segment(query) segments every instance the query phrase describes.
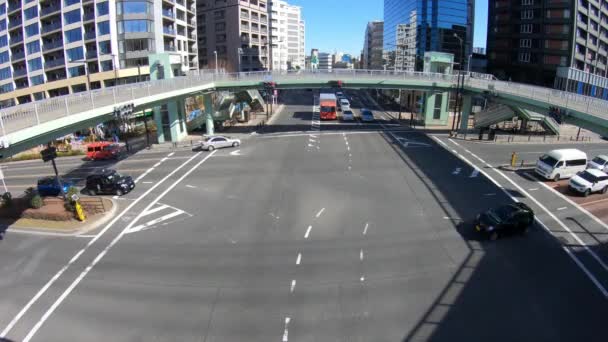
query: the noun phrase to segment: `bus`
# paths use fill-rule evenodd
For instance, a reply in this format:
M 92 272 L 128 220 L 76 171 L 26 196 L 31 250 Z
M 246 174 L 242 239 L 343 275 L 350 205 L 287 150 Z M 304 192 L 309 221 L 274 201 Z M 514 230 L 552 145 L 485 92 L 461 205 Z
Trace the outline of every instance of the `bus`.
M 337 108 L 337 99 L 334 93 L 320 93 L 320 120 L 337 120 L 336 106 Z

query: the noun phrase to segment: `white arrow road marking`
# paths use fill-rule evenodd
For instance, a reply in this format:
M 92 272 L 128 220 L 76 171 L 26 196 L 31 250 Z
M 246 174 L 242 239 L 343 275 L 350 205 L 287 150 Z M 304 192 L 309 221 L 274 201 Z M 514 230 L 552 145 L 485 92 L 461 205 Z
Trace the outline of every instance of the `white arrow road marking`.
M 164 209 L 168 208 L 168 206 L 166 205 L 161 205 L 157 207 L 156 208 L 145 211 L 142 215 L 142 217 L 146 216 Z
M 171 213 L 158 218 L 137 226 L 133 227 L 132 227 L 126 231 L 126 234 L 129 234 L 141 231 L 147 230 L 160 223 L 167 220 L 185 213 L 183 210 L 177 210 Z
M 294 280 L 296 279 L 292 280 L 290 288 L 290 292 L 293 293 L 296 285 L 296 280 Z
M 283 337 L 282 341 L 284 342 L 288 342 L 288 326 L 290 321 L 290 317 L 286 317 L 285 320 L 285 324 Z
M 461 168 L 457 168 L 451 173 L 454 175 L 456 175 L 460 173 L 461 172 Z
M 230 152 L 230 155 L 235 156 L 240 156 L 240 150 L 235 150 L 237 151 Z
M 478 176 L 479 175 L 479 171 L 476 167 L 472 172 L 470 176 L 468 177 L 470 178 L 474 178 Z

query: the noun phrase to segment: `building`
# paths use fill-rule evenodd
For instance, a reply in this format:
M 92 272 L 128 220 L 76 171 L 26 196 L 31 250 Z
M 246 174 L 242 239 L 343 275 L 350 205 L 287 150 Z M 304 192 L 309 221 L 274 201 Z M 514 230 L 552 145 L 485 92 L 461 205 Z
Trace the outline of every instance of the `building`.
M 327 53 L 319 53 L 318 56 L 318 69 L 321 70 L 327 70 L 331 72 L 333 63 L 332 64 L 333 56 L 334 55 Z
M 487 54 L 486 53 L 486 49 L 481 47 L 474 47 L 472 51 L 472 53 L 483 55 Z
M 269 69 L 270 64 L 269 45 L 274 44 L 269 37 L 269 23 L 267 2 L 260 0 L 197 0 L 197 21 L 199 56 L 199 66 L 203 69 L 222 69 L 228 72 L 245 71 L 257 71 Z
M 270 26 L 273 44 L 272 51 L 272 70 L 287 70 L 299 68 L 305 68 L 305 24 L 301 14 L 301 7 L 291 5 L 282 0 L 275 0 L 270 3 Z
M 479 73 L 487 73 L 487 57 L 485 54 L 477 53 L 473 53 L 470 57 L 470 62 L 469 71 Z
M 381 21 L 373 21 L 368 23 L 365 33 L 363 53 L 362 56 L 362 69 L 383 69 L 384 65 L 383 56 L 383 41 L 384 23 Z
M 426 52 L 432 51 L 450 53 L 454 54 L 456 63 L 466 64 L 466 56 L 470 55 L 472 47 L 474 12 L 474 0 L 456 0 L 446 1 L 432 0 L 428 1 L 410 0 L 384 0 L 384 24 L 383 45 L 388 69 L 411 69 L 413 64 L 415 70 L 420 71 L 423 67 L 423 57 Z M 403 57 L 398 57 L 401 53 Z
M 311 51 L 310 58 L 309 69 L 318 69 L 319 67 L 319 53 L 318 49 L 314 49 L 314 47 Z
M 50 0 L 46 1 L 12 0 L 0 4 L 0 106 L 8 106 L 93 89 L 99 89 L 119 83 L 135 82 L 149 77 L 148 54 L 169 53 L 174 66 L 174 73 L 182 73 L 198 68 L 195 19 L 196 13 L 195 0 L 129 2 L 114 0 Z
M 524 1 L 490 0 L 489 14 L 488 33 L 487 50 L 489 71 L 499 78 L 561 89 L 582 94 L 608 99 L 607 58 L 608 52 L 608 4 L 604 1 L 585 0 L 569 1 L 552 1 L 528 0 Z

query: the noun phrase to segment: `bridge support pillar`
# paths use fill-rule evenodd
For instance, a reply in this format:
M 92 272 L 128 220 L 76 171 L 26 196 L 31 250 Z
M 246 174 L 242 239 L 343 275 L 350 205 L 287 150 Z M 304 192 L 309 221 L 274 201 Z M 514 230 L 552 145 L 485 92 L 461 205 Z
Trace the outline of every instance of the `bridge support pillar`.
M 168 142 L 177 142 L 184 139 L 187 135 L 187 133 L 184 111 L 185 111 L 183 100 L 171 100 L 165 104 L 154 108 L 154 119 L 157 126 L 157 138 L 159 143 Z
M 205 121 L 206 130 L 206 134 L 209 135 L 213 135 L 214 133 L 213 109 L 213 102 L 212 95 L 211 93 L 207 93 L 203 95 L 203 100 L 205 112 L 206 122 Z
M 439 93 L 435 92 L 426 92 L 424 95 L 424 107 L 423 111 L 424 115 L 424 124 L 433 126 L 435 125 L 440 126 L 444 126 L 448 124 L 448 114 L 447 110 L 448 104 L 448 92 L 443 92 Z
M 462 100 L 462 117 L 460 118 L 460 122 L 459 131 L 462 132 L 466 132 L 468 129 L 468 124 L 470 115 L 472 111 L 472 96 L 470 95 L 463 95 Z

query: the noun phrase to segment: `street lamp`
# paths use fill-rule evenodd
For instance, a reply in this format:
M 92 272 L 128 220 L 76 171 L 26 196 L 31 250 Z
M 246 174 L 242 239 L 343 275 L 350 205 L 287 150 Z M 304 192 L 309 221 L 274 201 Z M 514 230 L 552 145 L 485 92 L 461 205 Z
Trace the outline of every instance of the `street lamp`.
M 218 71 L 218 55 L 216 50 L 213 51 L 215 58 L 215 72 L 217 75 Z
M 242 72 L 241 71 L 241 57 L 243 53 L 243 49 L 239 47 L 238 49 L 237 47 L 238 63 L 238 73 Z
M 453 35 L 454 38 L 458 39 L 460 47 L 460 65 L 459 72 L 457 80 L 457 89 L 456 108 L 456 112 L 453 118 L 452 130 L 457 130 L 460 123 L 460 116 L 461 104 L 462 100 L 461 97 L 464 84 L 464 76 L 463 72 L 464 58 L 464 48 L 463 39 L 458 36 L 455 32 Z M 462 73 L 462 87 L 460 79 Z M 458 121 L 455 120 L 458 115 Z

